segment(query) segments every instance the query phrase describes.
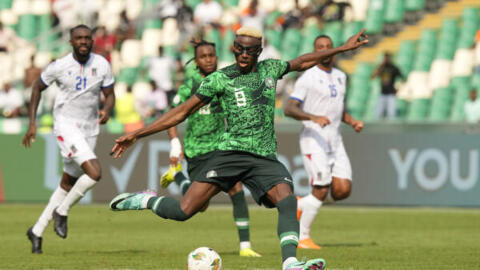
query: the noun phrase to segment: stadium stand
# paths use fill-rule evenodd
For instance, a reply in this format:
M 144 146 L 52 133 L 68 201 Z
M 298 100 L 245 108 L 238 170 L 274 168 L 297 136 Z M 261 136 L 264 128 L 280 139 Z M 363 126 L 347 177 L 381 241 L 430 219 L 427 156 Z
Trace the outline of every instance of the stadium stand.
M 269 43 L 279 51 L 282 59 L 287 60 L 312 50 L 314 38 L 320 34 L 328 34 L 337 46 L 342 43 L 350 36 L 365 26 L 373 44 L 354 55 L 350 54 L 341 57 L 338 66 L 350 75 L 349 93 L 347 99 L 347 107 L 354 117 L 369 121 L 375 121 L 373 113 L 380 90 L 380 80 L 370 78 L 374 68 L 382 59 L 383 51 L 394 52 L 394 61 L 408 80 L 399 86 L 397 111 L 399 121 L 464 121 L 463 105 L 472 86 L 480 90 L 480 72 L 473 72 L 480 63 L 480 44 L 474 53 L 475 34 L 480 24 L 479 2 L 474 0 L 336 0 L 348 4 L 341 20 L 324 21 L 318 13 L 320 1 L 299 0 L 297 7 L 294 0 L 279 1 L 259 0 L 258 10 L 264 13 L 264 34 Z M 2 0 L 0 4 L 0 20 L 5 28 L 14 29 L 14 37 L 9 39 L 8 50 L 0 53 L 0 87 L 7 81 L 21 89 L 25 69 L 28 65 L 30 57 L 34 54 L 36 66 L 43 68 L 52 60 L 71 50 L 67 42 L 69 21 L 64 19 L 70 17 L 74 24 L 82 22 L 95 26 L 104 26 L 109 33 L 115 34 L 117 41 L 111 55 L 112 68 L 116 76 L 115 92 L 118 98 L 124 95 L 128 86 L 132 87 L 135 98 L 147 92 L 139 89 L 148 89 L 149 76 L 144 71 L 149 57 L 158 56 L 158 46 L 163 46 L 165 53 L 179 59 L 184 63 L 194 55 L 187 42 L 192 34 L 199 33 L 207 40 L 215 42 L 221 68 L 234 60 L 229 48 L 234 37 L 234 31 L 240 26 L 239 18 L 248 8 L 250 0 L 216 0 L 224 7 L 219 26 L 199 28 L 188 19 L 201 0 L 185 0 L 186 6 L 180 6 L 171 1 L 149 0 L 112 0 L 92 1 L 92 6 L 84 6 L 79 1 L 61 0 Z M 122 124 L 114 119 L 106 126 L 109 131 L 117 133 L 123 131 Z M 19 130 L 2 121 L 2 131 Z M 281 118 L 281 100 L 276 111 Z M 177 73 L 177 86 L 183 75 Z M 73 3 L 71 9 L 64 8 L 67 3 Z M 49 115 L 49 107 L 41 113 Z M 28 102 L 28 93 L 24 97 Z

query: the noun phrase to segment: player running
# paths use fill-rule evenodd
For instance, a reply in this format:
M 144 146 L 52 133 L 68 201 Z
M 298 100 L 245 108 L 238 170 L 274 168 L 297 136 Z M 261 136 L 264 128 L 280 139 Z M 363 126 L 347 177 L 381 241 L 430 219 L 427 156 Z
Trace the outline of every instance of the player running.
M 363 122 L 355 119 L 345 110 L 344 104 L 346 89 L 346 74 L 333 66 L 333 56 L 325 58 L 317 65 L 304 72 L 296 82 L 293 92 L 285 108 L 285 115 L 303 121 L 303 129 L 300 136 L 300 147 L 303 155 L 304 165 L 310 180 L 313 193 L 298 200 L 298 204 L 300 227 L 300 236 L 298 248 L 315 249 L 321 249 L 310 237 L 309 232 L 315 216 L 330 190 L 333 200 L 341 200 L 348 197 L 351 190 L 352 172 L 350 162 L 345 150 L 340 132 L 340 125 L 342 121 L 351 126 L 359 133 L 363 127 Z M 314 40 L 314 52 L 320 52 L 330 50 L 334 47 L 332 41 L 329 36 L 321 35 Z
M 324 58 L 346 51 L 355 49 L 367 43 L 363 30 L 350 38 L 344 45 L 333 49 L 306 54 L 287 62 L 270 59 L 257 62 L 262 49 L 262 34 L 256 29 L 242 28 L 237 31 L 233 46 L 236 61 L 233 65 L 226 67 L 211 74 L 204 80 L 195 95 L 148 126 L 117 139 L 112 151 L 114 158 L 121 157 L 124 151 L 138 139 L 175 126 L 191 114 L 208 103 L 216 96 L 225 112 L 226 130 L 220 139 L 218 149 L 210 158 L 180 202 L 165 196 L 157 197 L 144 193 L 123 193 L 114 198 L 110 204 L 111 209 L 118 210 L 150 209 L 160 217 L 182 221 L 187 220 L 200 210 L 207 201 L 220 191 L 229 191 L 239 179 L 249 188 L 256 202 L 270 208 L 275 206 L 279 212 L 277 229 L 282 253 L 283 269 L 323 269 L 326 262 L 322 259 L 315 259 L 300 263 L 296 257 L 299 227 L 296 215 L 297 201 L 293 193 L 293 182 L 289 172 L 277 159 L 277 147 L 274 126 L 274 109 L 276 81 L 288 72 L 305 70 L 321 62 Z
M 188 164 L 188 174 L 191 179 L 197 179 L 197 175 L 205 165 L 206 162 L 217 147 L 217 143 L 225 129 L 223 111 L 216 96 L 212 101 L 188 117 L 186 130 L 184 136 L 185 154 Z M 188 79 L 178 88 L 178 93 L 173 100 L 173 106 L 176 107 L 195 94 L 203 79 L 217 69 L 217 58 L 215 50 L 215 44 L 201 40 L 202 41 L 194 41 L 194 59 L 196 68 Z M 233 206 L 233 213 L 239 236 L 240 242 L 240 250 L 239 255 L 245 257 L 261 257 L 261 255 L 254 251 L 251 247 L 249 231 L 249 216 L 247 204 L 241 182 L 237 182 L 235 186 L 227 192 L 230 196 Z M 180 188 L 183 196 L 192 182 L 181 172 L 181 163 L 178 162 L 183 154 L 180 141 L 177 136 L 177 130 L 176 126 L 167 130 L 171 140 L 171 149 L 170 153 L 171 167 L 160 179 L 160 185 L 165 188 L 174 180 Z
M 101 167 L 94 151 L 100 124 L 106 123 L 115 104 L 115 98 L 113 88 L 114 78 L 109 63 L 101 56 L 91 52 L 93 42 L 91 29 L 85 25 L 78 25 L 70 30 L 70 42 L 73 52 L 49 64 L 34 83 L 29 110 L 29 116 L 30 124 L 22 143 L 25 147 L 30 147 L 35 140 L 36 130 L 35 122 L 36 114 L 42 91 L 55 82 L 59 85 L 60 91 L 56 98 L 53 112 L 54 120 L 54 131 L 63 159 L 63 173 L 59 187 L 52 194 L 48 203 L 35 225 L 27 230 L 27 235 L 32 244 L 32 253 L 42 253 L 42 236 L 43 232 L 52 218 L 54 219 L 54 229 L 58 236 L 67 238 L 67 218 L 70 208 L 84 196 L 101 178 Z M 100 93 L 105 95 L 104 107 L 99 111 Z

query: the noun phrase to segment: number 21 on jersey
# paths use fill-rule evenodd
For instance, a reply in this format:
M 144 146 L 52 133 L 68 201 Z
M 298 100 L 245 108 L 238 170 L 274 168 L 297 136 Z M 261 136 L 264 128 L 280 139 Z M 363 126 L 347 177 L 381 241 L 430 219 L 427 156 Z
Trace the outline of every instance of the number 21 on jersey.
M 86 89 L 86 84 L 87 78 L 85 77 L 82 78 L 81 76 L 77 76 L 75 79 L 76 83 L 75 88 L 77 91 L 84 90 Z

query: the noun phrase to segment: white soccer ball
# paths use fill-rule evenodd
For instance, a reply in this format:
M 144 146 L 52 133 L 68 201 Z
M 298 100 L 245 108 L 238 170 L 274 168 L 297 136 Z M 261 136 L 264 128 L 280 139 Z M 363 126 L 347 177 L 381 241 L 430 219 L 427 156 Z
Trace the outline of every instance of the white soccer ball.
M 189 270 L 222 270 L 222 262 L 221 258 L 217 252 L 210 248 L 206 247 L 199 247 L 193 251 L 188 255 L 187 268 Z

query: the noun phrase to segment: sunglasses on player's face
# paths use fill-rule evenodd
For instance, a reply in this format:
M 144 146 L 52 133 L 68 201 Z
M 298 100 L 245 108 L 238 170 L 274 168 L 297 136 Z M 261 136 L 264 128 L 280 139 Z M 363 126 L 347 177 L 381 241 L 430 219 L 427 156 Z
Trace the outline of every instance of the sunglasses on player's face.
M 244 53 L 251 56 L 258 56 L 260 52 L 261 48 L 261 45 L 248 46 L 244 46 L 238 43 L 239 42 L 234 42 L 233 51 L 236 56 L 241 55 Z

